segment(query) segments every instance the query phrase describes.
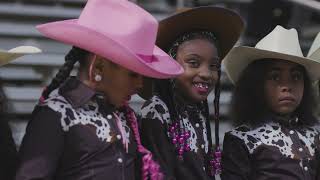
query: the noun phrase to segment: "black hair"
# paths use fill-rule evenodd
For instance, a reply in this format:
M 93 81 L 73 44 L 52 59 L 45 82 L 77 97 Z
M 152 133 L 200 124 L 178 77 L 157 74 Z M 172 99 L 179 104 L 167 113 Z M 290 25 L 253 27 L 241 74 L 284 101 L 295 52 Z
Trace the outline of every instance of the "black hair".
M 218 54 L 220 54 L 219 50 L 220 50 L 219 46 L 219 42 L 215 34 L 211 32 L 198 30 L 198 31 L 191 32 L 187 32 L 182 34 L 173 42 L 171 46 L 167 47 L 166 51 L 172 58 L 176 59 L 177 52 L 180 45 L 185 42 L 188 41 L 196 39 L 202 39 L 207 40 L 213 44 L 214 44 L 218 51 Z
M 44 99 L 48 98 L 49 94 L 55 89 L 59 87 L 61 83 L 63 83 L 69 76 L 74 66 L 77 61 L 80 63 L 80 66 L 86 66 L 87 64 L 86 60 L 89 54 L 89 52 L 87 51 L 74 46 L 68 53 L 65 57 L 65 62 L 56 75 L 52 80 L 50 84 L 46 87 L 42 93 L 40 100 L 44 100 Z
M 7 118 L 8 108 L 8 100 L 5 94 L 3 87 L 3 83 L 1 79 L 0 80 L 0 118 L 3 119 Z
M 232 96 L 231 109 L 231 114 L 234 121 L 235 126 L 243 125 L 247 125 L 251 127 L 256 127 L 262 124 L 269 120 L 264 117 L 270 113 L 268 109 L 264 94 L 264 84 L 266 80 L 267 71 L 270 64 L 274 62 L 274 60 L 268 59 L 262 59 L 249 64 L 248 66 L 242 73 L 239 78 L 237 82 Z M 302 65 L 300 65 L 303 72 L 304 80 L 304 90 L 302 99 L 299 106 L 297 108 L 294 113 L 300 120 L 301 125 L 313 125 L 317 121 L 313 115 L 313 105 L 315 104 L 312 91 L 311 81 L 305 69 Z

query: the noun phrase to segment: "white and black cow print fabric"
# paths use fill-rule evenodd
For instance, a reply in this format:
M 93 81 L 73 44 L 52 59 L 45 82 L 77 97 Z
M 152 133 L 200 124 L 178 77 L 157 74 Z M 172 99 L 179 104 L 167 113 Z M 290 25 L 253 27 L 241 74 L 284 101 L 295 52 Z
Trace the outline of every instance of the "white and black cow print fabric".
M 193 126 L 188 116 L 182 116 L 182 122 L 184 127 L 189 131 L 191 136 L 189 140 L 190 147 L 193 152 L 197 153 L 200 148 L 204 148 L 205 153 L 208 153 L 209 149 L 209 143 L 207 137 L 205 118 L 201 113 L 199 117 L 200 119 L 199 123 L 200 122 L 202 124 L 198 124 L 198 127 Z M 142 118 L 147 120 L 154 121 L 154 120 L 159 121 L 167 127 L 168 127 L 168 125 L 172 123 L 169 112 L 168 108 L 164 102 L 157 96 L 153 96 L 149 101 L 150 103 L 145 105 L 141 110 L 141 116 Z M 195 128 L 199 128 L 201 129 L 203 137 L 203 141 L 204 143 L 203 145 L 198 143 L 199 142 L 197 134 Z M 168 133 L 168 137 L 170 137 L 169 131 Z M 200 147 L 202 146 L 204 145 L 204 147 Z
M 300 156 L 296 154 L 297 150 L 294 146 L 294 143 L 298 141 L 310 152 L 306 153 L 312 157 L 315 155 L 315 143 L 317 140 L 320 131 L 319 126 L 310 127 L 310 128 L 293 129 L 289 129 L 282 127 L 279 123 L 275 122 L 271 122 L 259 127 L 254 129 L 250 129 L 249 127 L 245 126 L 241 126 L 231 131 L 230 134 L 237 137 L 243 141 L 250 154 L 255 153 L 255 150 L 262 146 L 271 146 L 277 148 L 284 157 L 289 158 L 295 159 Z M 294 137 L 298 137 L 296 141 Z M 300 164 L 302 168 L 302 163 L 300 163 Z
M 59 95 L 57 89 L 51 93 L 49 98 L 45 100 L 45 102 L 40 106 L 48 106 L 48 107 L 61 115 L 60 121 L 62 129 L 66 132 L 74 126 L 79 125 L 90 125 L 96 128 L 96 135 L 101 141 L 111 142 L 112 138 L 113 138 L 110 125 L 107 119 L 99 112 L 99 108 L 98 104 L 94 101 L 90 101 L 80 107 L 75 109 L 63 96 Z M 120 112 L 116 112 L 121 120 L 122 125 L 126 132 L 127 143 L 128 141 L 130 144 L 130 129 L 125 118 L 124 114 Z M 113 118 L 114 116 L 110 114 Z

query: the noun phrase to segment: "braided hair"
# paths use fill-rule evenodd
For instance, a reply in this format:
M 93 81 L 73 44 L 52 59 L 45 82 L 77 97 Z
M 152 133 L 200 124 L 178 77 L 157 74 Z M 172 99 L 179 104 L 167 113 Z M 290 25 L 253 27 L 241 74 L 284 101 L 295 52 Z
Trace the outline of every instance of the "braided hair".
M 173 122 L 175 121 L 179 121 L 179 111 L 176 107 L 175 99 L 174 98 L 175 92 L 174 85 L 174 81 L 170 80 L 164 80 L 156 79 L 153 84 L 154 88 L 154 93 L 158 95 L 165 103 L 168 107 L 170 116 Z M 185 41 L 189 41 L 195 39 L 204 39 L 214 44 L 219 51 L 219 43 L 216 37 L 212 32 L 204 31 L 194 31 L 196 32 L 187 33 L 183 34 L 177 38 L 169 49 L 165 49 L 172 58 L 176 59 L 177 54 L 179 46 Z M 218 73 L 218 79 L 214 91 L 215 96 L 214 101 L 214 110 L 215 132 L 215 137 L 216 149 L 219 149 L 219 110 L 220 88 L 220 82 L 221 70 L 219 66 Z M 207 136 L 209 144 L 209 149 L 213 148 L 211 132 L 209 117 L 209 112 L 208 103 L 209 102 L 205 101 L 197 105 L 200 109 L 201 113 L 205 116 L 206 120 L 205 125 L 206 123 Z M 210 171 L 210 154 L 208 153 L 205 161 L 207 168 L 209 174 L 213 174 Z
M 59 87 L 61 83 L 63 83 L 69 76 L 76 62 L 79 61 L 81 65 L 82 63 L 83 65 L 84 61 L 89 54 L 89 52 L 87 51 L 74 46 L 68 53 L 65 57 L 65 62 L 56 75 L 52 80 L 50 84 L 44 89 L 40 98 L 40 103 L 47 99 L 51 92 L 55 89 Z

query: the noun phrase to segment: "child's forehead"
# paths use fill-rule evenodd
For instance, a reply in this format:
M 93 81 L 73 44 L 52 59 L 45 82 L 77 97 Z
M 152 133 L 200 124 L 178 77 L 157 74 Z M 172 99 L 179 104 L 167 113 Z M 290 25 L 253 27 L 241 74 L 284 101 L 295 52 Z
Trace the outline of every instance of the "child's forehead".
M 279 59 L 272 59 L 269 64 L 268 68 L 271 70 L 275 69 L 276 70 L 287 70 L 285 69 L 294 70 L 301 70 L 301 72 L 304 68 L 303 66 L 297 63 L 291 61 Z

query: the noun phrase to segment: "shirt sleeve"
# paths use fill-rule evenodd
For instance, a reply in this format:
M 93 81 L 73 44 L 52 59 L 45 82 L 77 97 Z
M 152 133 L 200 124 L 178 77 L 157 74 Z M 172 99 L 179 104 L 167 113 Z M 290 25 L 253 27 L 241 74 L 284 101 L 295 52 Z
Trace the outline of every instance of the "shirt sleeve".
M 171 180 L 175 179 L 173 174 L 174 170 L 175 162 L 176 155 L 174 149 L 172 149 L 172 145 L 169 141 L 165 131 L 164 130 L 163 124 L 159 123 L 161 122 L 149 119 L 142 119 L 141 126 L 141 134 L 142 144 L 153 153 L 153 155 L 157 161 L 160 165 L 162 173 L 164 173 L 165 179 L 167 180 Z
M 316 143 L 315 147 L 316 146 L 315 152 L 316 168 L 316 180 L 320 180 L 320 135 L 318 134 L 316 138 L 315 145 Z
M 249 176 L 251 169 L 249 156 L 249 152 L 246 147 L 242 140 L 236 137 L 229 133 L 226 133 L 223 144 L 222 165 L 222 170 L 221 179 L 224 180 L 250 180 Z
M 165 109 L 165 107 L 158 107 L 161 105 L 157 104 L 158 105 L 150 105 L 153 107 L 146 108 L 143 110 L 144 112 L 140 120 L 140 126 L 141 140 L 143 145 L 152 152 L 155 159 L 160 165 L 162 173 L 164 174 L 164 180 L 175 180 L 174 173 L 175 166 L 176 160 L 176 155 L 175 150 L 169 140 L 165 126 L 164 119 L 159 118 L 163 118 L 162 114 L 155 109 Z M 148 109 L 148 112 L 145 110 Z
M 15 172 L 17 156 L 16 146 L 12 137 L 12 133 L 7 120 L 1 118 L 0 123 L 0 179 L 12 180 L 11 179 L 13 178 Z
M 54 178 L 57 169 L 57 165 L 63 149 L 64 139 L 64 133 L 61 126 L 60 119 L 60 114 L 54 111 L 47 107 L 37 107 L 34 113 L 33 119 L 29 122 L 26 131 L 19 153 L 20 158 L 17 170 L 15 180 L 50 180 Z

